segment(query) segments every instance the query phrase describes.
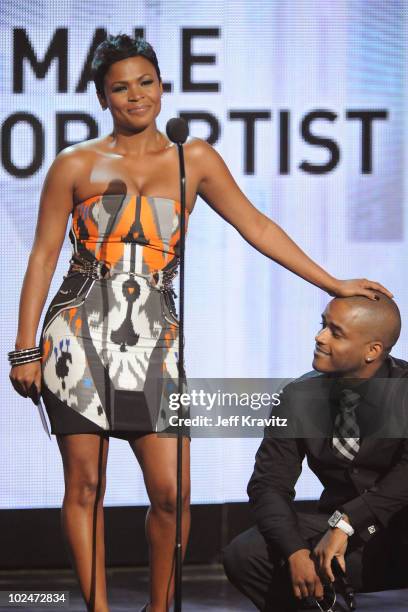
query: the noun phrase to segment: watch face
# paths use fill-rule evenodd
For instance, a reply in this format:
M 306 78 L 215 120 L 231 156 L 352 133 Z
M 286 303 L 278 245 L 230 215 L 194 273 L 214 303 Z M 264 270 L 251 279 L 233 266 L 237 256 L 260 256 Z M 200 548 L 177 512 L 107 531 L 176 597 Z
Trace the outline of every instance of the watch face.
M 335 511 L 331 517 L 329 518 L 328 522 L 331 527 L 335 527 L 342 517 L 342 513 L 339 511 Z

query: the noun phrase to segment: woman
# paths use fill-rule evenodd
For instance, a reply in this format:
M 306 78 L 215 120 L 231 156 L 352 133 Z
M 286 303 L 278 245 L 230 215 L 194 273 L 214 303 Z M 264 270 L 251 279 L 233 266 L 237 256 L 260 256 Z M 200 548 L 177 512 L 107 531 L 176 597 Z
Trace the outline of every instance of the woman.
M 177 245 L 179 237 L 179 193 L 177 149 L 156 127 L 163 88 L 155 52 L 144 40 L 121 35 L 111 36 L 97 48 L 93 62 L 93 74 L 100 106 L 112 114 L 114 130 L 109 135 L 69 147 L 57 156 L 47 175 L 42 192 L 36 234 L 21 294 L 18 331 L 10 376 L 16 391 L 33 399 L 41 391 L 63 460 L 65 483 L 62 523 L 87 608 L 102 612 L 108 610 L 104 566 L 103 499 L 109 435 L 127 438 L 141 466 L 151 504 L 146 522 L 151 568 L 150 603 L 146 608 L 153 612 L 167 611 L 173 594 L 173 565 L 176 486 L 176 439 L 155 434 L 165 426 L 166 384 L 158 389 L 150 382 L 161 378 L 169 380 L 177 376 L 177 327 L 171 281 L 177 271 Z M 309 259 L 276 224 L 256 209 L 239 189 L 219 154 L 207 143 L 196 138 L 185 145 L 187 219 L 192 212 L 197 194 L 207 201 L 259 251 L 301 277 L 335 296 L 361 295 L 375 299 L 374 289 L 390 293 L 377 283 L 364 280 L 338 281 Z M 41 334 L 40 348 L 35 346 L 37 328 L 65 234 L 69 214 L 73 215 L 70 237 L 74 251 L 69 272 L 48 309 Z M 189 528 L 189 437 L 183 437 L 183 551 L 187 544 Z

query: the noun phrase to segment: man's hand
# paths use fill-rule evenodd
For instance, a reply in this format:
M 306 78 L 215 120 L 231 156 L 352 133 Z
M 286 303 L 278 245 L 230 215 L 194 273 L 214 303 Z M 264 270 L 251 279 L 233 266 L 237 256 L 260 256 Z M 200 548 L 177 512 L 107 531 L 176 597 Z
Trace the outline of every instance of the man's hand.
M 335 578 L 332 571 L 331 565 L 333 557 L 336 557 L 340 566 L 345 573 L 346 569 L 344 556 L 347 548 L 348 540 L 348 535 L 338 528 L 330 528 L 324 535 L 313 550 L 313 555 L 318 567 L 319 574 L 323 580 L 327 579 L 334 583 Z
M 295 597 L 298 599 L 309 597 L 314 597 L 318 600 L 322 599 L 324 594 L 322 584 L 316 570 L 315 565 L 311 557 L 311 553 L 309 549 L 300 549 L 293 553 L 288 560 L 293 589 Z

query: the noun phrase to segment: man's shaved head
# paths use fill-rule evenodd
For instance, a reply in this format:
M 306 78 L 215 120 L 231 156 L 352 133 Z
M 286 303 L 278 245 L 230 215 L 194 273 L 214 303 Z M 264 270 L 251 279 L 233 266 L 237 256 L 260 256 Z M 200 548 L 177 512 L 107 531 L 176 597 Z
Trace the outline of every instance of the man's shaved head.
M 368 341 L 373 341 L 377 340 L 382 342 L 385 352 L 388 354 L 397 341 L 399 337 L 401 329 L 401 318 L 399 308 L 394 300 L 379 292 L 376 293 L 378 299 L 373 300 L 363 296 L 355 296 L 343 298 L 335 298 L 336 300 L 340 299 L 350 306 L 355 317 L 355 321 L 360 328 L 360 331 L 366 335 Z
M 322 328 L 315 337 L 316 343 L 314 354 L 313 367 L 320 372 L 333 373 L 344 376 L 357 377 L 369 377 L 380 367 L 399 338 L 401 326 L 401 319 L 399 310 L 396 302 L 378 291 L 376 301 L 362 296 L 335 298 L 329 302 L 322 314 Z

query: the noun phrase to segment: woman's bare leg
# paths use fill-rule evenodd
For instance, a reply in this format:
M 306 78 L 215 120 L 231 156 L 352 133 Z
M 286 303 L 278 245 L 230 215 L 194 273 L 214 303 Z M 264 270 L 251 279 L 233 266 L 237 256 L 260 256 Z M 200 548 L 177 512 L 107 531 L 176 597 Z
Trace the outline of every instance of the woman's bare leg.
M 92 612 L 105 612 L 109 610 L 107 600 L 105 565 L 103 499 L 106 486 L 106 468 L 109 440 L 97 434 L 58 435 L 57 439 L 63 461 L 65 484 L 65 494 L 61 513 L 63 532 L 68 545 L 71 558 L 88 609 Z
M 151 504 L 146 517 L 146 533 L 149 545 L 150 569 L 150 605 L 149 612 L 167 612 L 172 600 L 174 592 L 174 562 L 176 526 L 177 438 L 160 436 L 156 434 L 149 434 L 130 443 L 143 471 L 144 479 Z M 183 436 L 182 497 L 183 501 L 182 522 L 182 554 L 184 559 L 190 528 L 190 440 Z

